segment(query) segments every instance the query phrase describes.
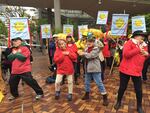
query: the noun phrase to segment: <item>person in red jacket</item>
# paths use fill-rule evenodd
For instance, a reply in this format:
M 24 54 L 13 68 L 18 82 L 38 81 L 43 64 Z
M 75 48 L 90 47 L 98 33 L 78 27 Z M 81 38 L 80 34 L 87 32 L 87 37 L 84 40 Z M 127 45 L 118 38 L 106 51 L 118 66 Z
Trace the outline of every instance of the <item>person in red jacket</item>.
M 120 86 L 118 91 L 117 102 L 114 107 L 117 111 L 121 106 L 121 101 L 128 84 L 129 81 L 131 77 L 134 84 L 134 88 L 136 93 L 137 105 L 137 109 L 138 113 L 144 113 L 142 109 L 142 79 L 141 81 L 142 71 L 143 65 L 146 58 L 148 56 L 147 47 L 146 43 L 143 42 L 145 35 L 142 31 L 135 31 L 133 34 L 132 39 L 125 43 L 123 51 L 123 57 L 119 68 L 120 74 Z
M 72 51 L 77 55 L 77 51 L 78 51 L 76 44 L 73 42 L 75 42 L 72 36 L 70 35 L 69 34 L 66 38 L 67 44 L 67 48 L 71 50 Z M 79 73 L 77 73 L 77 59 L 75 59 L 74 61 L 73 59 L 74 71 L 75 71 L 74 76 L 74 80 L 76 85 L 78 85 L 78 81 Z
M 57 67 L 57 72 L 55 84 L 55 89 L 56 93 L 55 95 L 55 99 L 58 100 L 60 96 L 60 85 L 64 75 L 66 75 L 68 80 L 68 98 L 67 96 L 68 101 L 71 101 L 72 100 L 73 86 L 73 76 L 74 72 L 73 61 L 77 59 L 77 55 L 74 52 L 67 48 L 67 45 L 65 41 L 66 40 L 60 39 L 58 41 L 58 48 L 57 48 L 55 53 L 54 56 L 54 62 L 56 63 Z
M 33 88 L 37 95 L 36 94 L 36 99 L 41 99 L 39 98 L 43 97 L 43 92 L 42 88 L 38 85 L 37 81 L 34 79 L 33 78 L 31 74 L 31 68 L 30 55 L 31 53 L 28 47 L 21 44 L 23 44 L 23 43 L 21 38 L 19 36 L 18 38 L 12 39 L 13 47 L 12 51 L 8 56 L 8 60 L 12 62 L 12 67 L 11 76 L 9 82 L 10 87 L 10 91 L 12 95 L 13 96 L 9 97 L 9 100 L 12 100 L 18 97 L 19 96 L 18 91 L 18 86 L 20 79 L 21 79 L 27 83 L 27 85 L 28 85 L 32 88 Z

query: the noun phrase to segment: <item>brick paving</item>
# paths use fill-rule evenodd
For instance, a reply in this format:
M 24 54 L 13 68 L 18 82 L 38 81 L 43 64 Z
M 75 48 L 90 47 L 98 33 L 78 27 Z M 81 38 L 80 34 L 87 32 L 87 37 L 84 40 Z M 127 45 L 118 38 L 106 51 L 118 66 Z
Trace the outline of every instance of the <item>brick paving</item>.
M 55 100 L 54 97 L 55 92 L 54 89 L 54 84 L 49 84 L 48 86 L 45 82 L 45 78 L 49 75 L 50 75 L 50 72 L 47 67 L 48 65 L 48 60 L 47 56 L 43 56 L 39 53 L 37 53 L 33 55 L 37 57 L 34 58 L 33 69 L 33 75 L 34 77 L 39 83 L 42 87 L 44 91 L 45 96 L 41 100 L 37 101 L 34 99 L 35 95 L 34 91 L 27 86 L 22 86 L 21 82 L 19 85 L 20 98 L 10 102 L 7 98 L 11 95 L 8 93 L 5 97 L 5 98 L 1 104 L 0 105 L 0 113 L 136 113 L 136 103 L 134 90 L 132 82 L 129 82 L 128 88 L 125 94 L 123 99 L 121 108 L 120 110 L 116 112 L 113 108 L 114 104 L 116 100 L 116 95 L 118 90 L 119 80 L 117 68 L 115 68 L 115 70 L 112 76 L 107 76 L 107 78 L 104 83 L 108 93 L 109 103 L 110 104 L 106 107 L 105 108 L 102 104 L 102 97 L 98 91 L 98 89 L 94 83 L 91 84 L 91 87 L 90 100 L 86 101 L 81 100 L 81 98 L 84 93 L 84 84 L 83 79 L 81 76 L 79 81 L 79 85 L 74 85 L 74 89 L 73 100 L 74 101 L 68 102 L 66 98 L 67 94 L 67 84 L 63 85 L 62 87 L 61 96 L 60 100 Z M 143 84 L 143 106 L 145 113 L 150 113 L 150 80 L 145 84 Z

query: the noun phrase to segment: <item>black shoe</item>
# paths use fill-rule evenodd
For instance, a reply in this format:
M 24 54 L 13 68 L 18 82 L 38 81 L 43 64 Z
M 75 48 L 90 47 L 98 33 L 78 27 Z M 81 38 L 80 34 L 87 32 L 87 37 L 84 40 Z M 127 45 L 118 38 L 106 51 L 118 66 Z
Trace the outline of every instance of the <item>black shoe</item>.
M 72 94 L 68 94 L 67 99 L 69 100 L 67 101 L 72 101 Z
M 138 107 L 137 110 L 138 113 L 144 113 L 143 109 L 141 108 L 143 107 Z
M 108 101 L 107 94 L 103 95 L 103 104 L 104 106 L 108 106 L 109 102 Z
M 82 98 L 82 100 L 88 100 L 89 98 L 89 92 L 86 92 Z
M 117 101 L 117 102 L 114 107 L 114 109 L 118 111 L 121 106 L 121 102 Z
M 58 100 L 60 96 L 60 91 L 56 91 L 55 98 L 55 100 Z

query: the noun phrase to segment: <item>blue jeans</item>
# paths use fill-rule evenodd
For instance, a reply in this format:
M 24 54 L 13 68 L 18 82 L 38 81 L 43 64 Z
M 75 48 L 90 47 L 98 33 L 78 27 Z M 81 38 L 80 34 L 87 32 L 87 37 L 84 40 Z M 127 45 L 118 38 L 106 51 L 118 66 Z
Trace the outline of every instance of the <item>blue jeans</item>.
M 97 85 L 99 90 L 100 91 L 102 95 L 106 94 L 106 90 L 103 83 L 101 79 L 101 73 L 99 72 L 95 72 L 97 73 L 86 73 L 85 76 L 85 88 L 86 92 L 90 92 L 90 83 L 92 78 L 92 76 Z

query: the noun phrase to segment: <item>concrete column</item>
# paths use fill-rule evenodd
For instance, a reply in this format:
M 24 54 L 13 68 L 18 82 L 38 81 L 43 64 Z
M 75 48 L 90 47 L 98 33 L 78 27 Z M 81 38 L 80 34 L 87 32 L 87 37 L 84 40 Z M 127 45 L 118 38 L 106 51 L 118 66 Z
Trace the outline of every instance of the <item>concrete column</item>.
M 60 0 L 54 0 L 54 8 L 55 22 L 55 29 L 61 29 L 61 18 L 60 5 Z

